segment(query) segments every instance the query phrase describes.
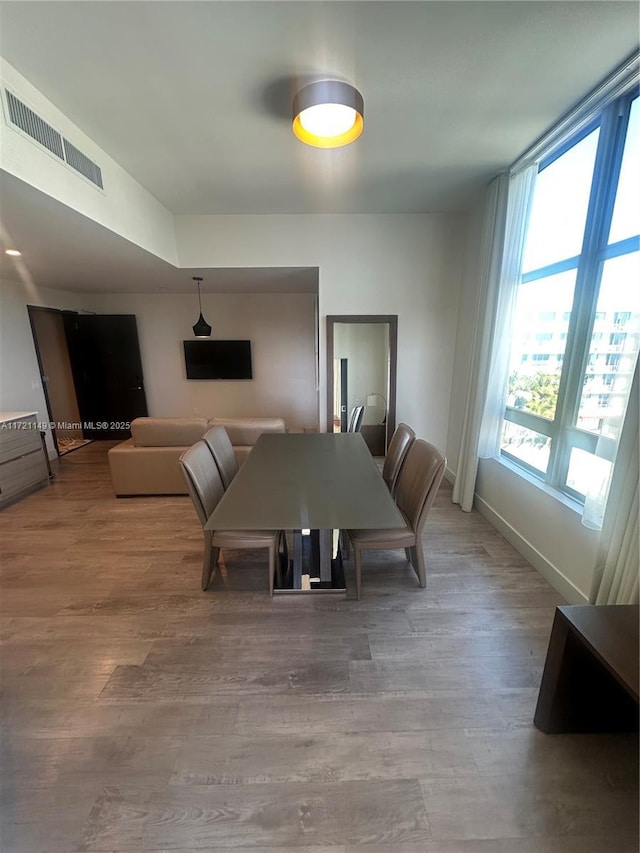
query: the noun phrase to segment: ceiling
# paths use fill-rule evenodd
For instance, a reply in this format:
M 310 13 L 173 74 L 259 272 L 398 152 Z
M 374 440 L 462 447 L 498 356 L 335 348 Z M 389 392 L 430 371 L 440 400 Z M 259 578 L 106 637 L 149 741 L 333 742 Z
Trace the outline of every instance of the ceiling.
M 566 111 L 638 48 L 638 3 L 615 0 L 419 2 L 264 2 L 168 0 L 137 2 L 0 2 L 0 54 L 174 214 L 383 213 L 449 212 L 466 209 L 498 171 L 508 166 Z M 192 289 L 191 275 L 203 275 L 205 292 L 318 292 L 318 269 L 177 269 L 12 176 L 0 172 L 1 242 L 28 248 L 28 265 L 0 254 L 0 277 L 71 291 L 124 292 L 183 292 Z M 312 149 L 297 141 L 290 130 L 292 97 L 304 84 L 323 77 L 348 80 L 359 88 L 365 100 L 365 132 L 356 143 L 338 150 Z
M 202 291 L 210 293 L 241 293 L 318 292 L 318 268 L 177 268 L 14 177 L 0 171 L 0 226 L 10 233 L 10 241 L 0 232 L 0 243 L 7 245 L 28 246 L 28 268 L 20 257 L 16 259 L 0 253 L 0 279 L 74 292 L 122 293 L 195 292 L 192 276 L 203 276 Z
M 638 4 L 614 0 L 578 2 L 301 2 L 152 2 L 0 2 L 0 54 L 174 214 L 363 213 L 461 211 L 496 172 L 508 165 L 553 122 L 638 47 Z M 354 145 L 331 151 L 308 148 L 295 139 L 290 129 L 290 106 L 294 92 L 308 81 L 324 77 L 344 79 L 359 87 L 365 102 L 365 133 Z

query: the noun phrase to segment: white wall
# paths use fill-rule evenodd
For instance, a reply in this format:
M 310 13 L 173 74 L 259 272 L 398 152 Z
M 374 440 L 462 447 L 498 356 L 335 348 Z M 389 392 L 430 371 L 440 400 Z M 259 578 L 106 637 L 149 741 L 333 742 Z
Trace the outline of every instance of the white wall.
M 595 564 L 599 534 L 581 525 L 581 515 L 575 509 L 552 496 L 542 487 L 529 481 L 496 459 L 481 459 L 476 487 L 476 506 L 500 531 L 571 604 L 588 603 Z
M 73 294 L 26 285 L 12 281 L 0 280 L 0 411 L 36 411 L 40 422 L 49 421 L 27 309 L 28 304 L 69 310 L 92 310 L 90 297 L 83 294 Z M 50 456 L 56 456 L 51 433 L 47 429 L 47 444 Z
M 186 380 L 182 340 L 193 338 L 192 327 L 198 316 L 197 295 L 191 294 L 116 294 L 95 296 L 94 304 L 100 313 L 124 313 L 136 315 L 149 413 L 155 416 L 278 416 L 284 418 L 288 429 L 301 431 L 305 428 L 316 428 L 318 423 L 318 400 L 316 384 L 315 327 L 315 294 L 202 294 L 203 314 L 213 328 L 212 339 L 250 339 L 252 347 L 253 379 L 237 381 Z
M 598 534 L 582 526 L 580 513 L 572 506 L 555 498 L 544 486 L 524 478 L 506 464 L 496 459 L 481 459 L 476 486 L 475 505 L 570 603 L 584 603 L 588 600 L 595 563 Z M 462 430 L 466 397 L 469 387 L 470 365 L 477 306 L 477 273 L 479 265 L 483 204 L 482 198 L 469 213 L 456 348 L 447 448 L 449 474 L 455 477 Z
M 179 265 L 188 267 L 319 266 L 321 425 L 325 427 L 326 372 L 325 317 L 330 314 L 398 314 L 398 356 L 397 417 L 442 448 L 446 446 L 460 279 L 460 217 L 445 214 L 347 215 L 176 216 L 176 234 Z
M 83 153 L 99 165 L 102 172 L 104 192 L 5 120 L 0 122 L 0 167 L 4 170 L 167 261 L 176 264 L 176 254 L 173 215 L 8 63 L 0 58 L 0 81 L 29 107 L 63 135 Z

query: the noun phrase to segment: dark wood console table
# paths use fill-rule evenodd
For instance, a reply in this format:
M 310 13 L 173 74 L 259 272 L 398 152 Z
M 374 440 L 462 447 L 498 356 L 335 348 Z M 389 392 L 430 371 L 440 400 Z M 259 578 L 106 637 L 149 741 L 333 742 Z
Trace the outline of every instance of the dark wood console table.
M 372 455 L 375 456 L 384 457 L 386 453 L 386 424 L 380 424 L 378 425 L 363 425 L 360 431 Z
M 535 726 L 546 733 L 575 732 L 629 732 L 638 730 L 639 656 L 639 607 L 634 605 L 557 606 L 549 644 L 534 720 Z

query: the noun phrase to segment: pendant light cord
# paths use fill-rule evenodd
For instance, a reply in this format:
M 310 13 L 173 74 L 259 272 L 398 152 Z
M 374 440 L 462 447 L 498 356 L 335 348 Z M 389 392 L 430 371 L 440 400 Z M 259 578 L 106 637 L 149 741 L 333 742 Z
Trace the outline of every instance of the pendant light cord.
M 202 279 L 201 277 L 193 277 L 193 278 L 197 283 L 198 296 L 199 306 L 200 315 L 202 315 L 201 294 L 200 286 Z

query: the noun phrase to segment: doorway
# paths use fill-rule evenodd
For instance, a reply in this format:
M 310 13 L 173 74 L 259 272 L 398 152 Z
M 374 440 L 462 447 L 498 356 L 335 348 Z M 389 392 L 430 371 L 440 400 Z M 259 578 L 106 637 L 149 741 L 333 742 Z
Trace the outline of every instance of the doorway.
M 63 318 L 84 438 L 104 440 L 123 440 L 130 437 L 130 422 L 136 418 L 148 415 L 136 319 L 135 315 L 86 315 L 64 312 Z
M 347 431 L 350 411 L 359 404 L 365 407 L 361 433 L 374 456 L 384 456 L 391 437 L 395 431 L 396 413 L 397 315 L 331 315 L 326 317 L 327 331 L 327 431 Z
M 51 433 L 56 450 L 60 456 L 86 444 L 91 440 L 84 439 L 64 325 L 63 313 L 56 309 L 28 306 L 28 311 L 49 421 L 51 425 Z
M 28 310 L 54 444 L 59 455 L 94 440 L 123 440 L 130 437 L 130 424 L 133 419 L 148 415 L 135 315 L 81 315 L 71 311 L 28 306 Z

